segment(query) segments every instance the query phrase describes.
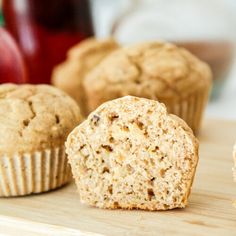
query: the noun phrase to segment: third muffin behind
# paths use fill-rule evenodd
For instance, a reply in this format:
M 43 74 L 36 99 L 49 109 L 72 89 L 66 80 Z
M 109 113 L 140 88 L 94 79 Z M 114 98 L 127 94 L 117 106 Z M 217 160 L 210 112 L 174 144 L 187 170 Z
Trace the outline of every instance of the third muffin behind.
M 212 76 L 209 66 L 184 49 L 168 43 L 154 42 L 148 42 L 119 49 L 105 59 L 94 69 L 88 74 L 84 81 L 84 86 L 88 101 L 88 107 L 91 112 L 98 106 L 105 101 L 120 97 L 127 95 L 132 95 L 157 100 L 164 103 L 167 107 L 169 113 L 175 114 L 185 120 L 196 134 L 199 129 L 201 120 L 205 106 L 208 100 L 208 97 L 211 86 Z

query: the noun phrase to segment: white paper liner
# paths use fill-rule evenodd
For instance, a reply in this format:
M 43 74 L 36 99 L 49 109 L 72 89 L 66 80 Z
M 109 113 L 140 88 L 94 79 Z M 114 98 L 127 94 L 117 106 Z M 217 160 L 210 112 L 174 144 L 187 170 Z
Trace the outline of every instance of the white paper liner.
M 202 118 L 206 104 L 207 104 L 209 91 L 203 90 L 205 91 L 200 91 L 191 95 L 185 99 L 183 99 L 178 102 L 174 101 L 173 103 L 168 102 L 164 102 L 167 108 L 168 112 L 176 115 L 183 119 L 188 124 L 196 135 L 199 131 L 200 127 Z
M 65 184 L 70 181 L 71 177 L 71 172 L 69 164 L 68 166 L 67 158 L 65 152 L 64 147 L 59 147 L 51 149 L 47 149 L 43 151 L 38 151 L 33 153 L 17 154 L 13 156 L 4 155 L 0 157 L 0 197 L 18 196 L 44 192 L 57 188 Z

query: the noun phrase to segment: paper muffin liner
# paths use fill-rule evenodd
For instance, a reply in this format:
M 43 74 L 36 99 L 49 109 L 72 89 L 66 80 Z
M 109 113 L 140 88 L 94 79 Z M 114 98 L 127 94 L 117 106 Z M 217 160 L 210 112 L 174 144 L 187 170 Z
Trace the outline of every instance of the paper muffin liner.
M 37 151 L 32 153 L 16 154 L 12 156 L 4 155 L 0 157 L 0 197 L 5 197 L 27 195 L 33 193 L 39 193 L 44 192 L 55 189 L 65 184 L 71 180 L 71 172 L 69 164 L 68 166 L 67 158 L 65 152 L 64 147 L 59 147 L 51 149 L 46 149 L 43 151 Z
M 202 90 L 194 93 L 185 98 L 178 101 L 168 102 L 170 101 L 164 102 L 168 110 L 168 112 L 176 115 L 183 119 L 190 127 L 196 135 L 199 131 L 204 110 L 208 100 L 209 90 L 210 89 L 204 89 Z

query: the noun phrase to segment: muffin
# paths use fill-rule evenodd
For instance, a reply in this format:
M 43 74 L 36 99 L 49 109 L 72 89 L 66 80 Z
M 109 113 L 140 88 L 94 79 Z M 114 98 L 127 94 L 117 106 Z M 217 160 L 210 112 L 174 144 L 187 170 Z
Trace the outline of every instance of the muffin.
M 52 77 L 52 84 L 66 92 L 77 101 L 80 106 L 82 112 L 85 117 L 87 115 L 86 102 L 84 91 L 82 86 L 82 82 L 86 74 L 93 68 L 104 58 L 113 51 L 119 47 L 117 43 L 112 39 L 99 40 L 94 38 L 90 38 L 83 41 L 70 49 L 68 53 L 66 61 L 56 66 L 53 72 Z
M 207 102 L 212 78 L 211 72 L 209 66 L 184 49 L 168 43 L 154 42 L 149 42 L 123 48 L 114 52 L 104 60 L 87 75 L 84 81 L 84 87 L 86 92 L 88 103 L 88 108 L 90 112 L 102 103 L 109 100 L 127 95 L 132 95 L 157 100 L 165 104 L 169 113 L 172 113 L 184 119 L 196 134 L 199 129 L 203 111 Z
M 61 186 L 67 183 L 71 178 L 71 173 L 65 152 L 64 143 L 68 135 L 74 127 L 78 125 L 81 120 L 80 110 L 75 101 L 63 92 L 51 86 L 45 85 L 40 85 L 36 86 L 30 85 L 22 85 L 6 84 L 0 86 L 0 197 L 27 195 L 27 194 L 45 192 Z
M 72 168 L 72 172 L 78 188 L 81 201 L 92 206 L 113 209 L 118 208 L 129 209 L 162 210 L 177 208 L 184 208 L 187 204 L 198 160 L 198 143 L 191 130 L 184 121 L 174 115 L 169 115 L 164 105 L 156 101 L 137 97 L 126 96 L 122 98 L 107 102 L 103 104 L 88 116 L 88 118 L 76 128 L 72 132 L 68 137 L 66 144 L 66 151 Z

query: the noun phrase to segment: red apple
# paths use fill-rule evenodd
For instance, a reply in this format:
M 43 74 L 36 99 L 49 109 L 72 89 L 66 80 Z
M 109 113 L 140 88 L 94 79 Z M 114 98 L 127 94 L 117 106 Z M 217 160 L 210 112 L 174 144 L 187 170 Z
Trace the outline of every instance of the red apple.
M 24 63 L 23 58 L 17 45 L 15 41 L 12 37 L 4 28 L 0 27 L 0 83 L 5 83 L 9 82 L 16 83 L 25 83 L 26 81 L 26 71 Z

